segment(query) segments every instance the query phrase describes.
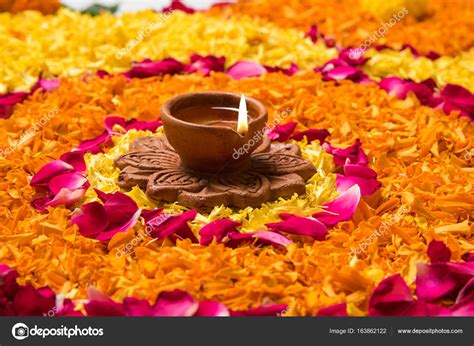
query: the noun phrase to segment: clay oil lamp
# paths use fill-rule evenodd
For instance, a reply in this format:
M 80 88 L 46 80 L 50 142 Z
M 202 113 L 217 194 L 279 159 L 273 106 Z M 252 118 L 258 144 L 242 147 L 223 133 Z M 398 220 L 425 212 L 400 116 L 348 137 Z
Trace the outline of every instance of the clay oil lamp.
M 166 136 L 171 145 L 179 155 L 183 166 L 198 172 L 214 172 L 235 170 L 245 167 L 252 153 L 261 145 L 268 147 L 269 143 L 263 135 L 256 135 L 262 133 L 268 117 L 266 109 L 263 104 L 255 99 L 234 93 L 222 92 L 196 92 L 177 96 L 169 100 L 162 106 L 161 115 Z M 246 144 L 246 150 L 236 155 L 235 153 Z
M 304 194 L 307 180 L 317 171 L 312 163 L 302 158 L 298 145 L 291 143 L 271 143 L 265 134 L 267 111 L 263 103 L 253 98 L 234 93 L 215 91 L 207 91 L 178 95 L 165 102 L 160 110 L 165 134 L 161 136 L 150 136 L 137 138 L 130 146 L 129 153 L 116 159 L 115 164 L 121 171 L 118 182 L 119 187 L 128 189 L 138 186 L 143 189 L 150 198 L 162 202 L 177 202 L 183 206 L 205 212 L 222 205 L 236 208 L 257 207 L 266 202 L 280 198 L 289 198 L 296 194 Z

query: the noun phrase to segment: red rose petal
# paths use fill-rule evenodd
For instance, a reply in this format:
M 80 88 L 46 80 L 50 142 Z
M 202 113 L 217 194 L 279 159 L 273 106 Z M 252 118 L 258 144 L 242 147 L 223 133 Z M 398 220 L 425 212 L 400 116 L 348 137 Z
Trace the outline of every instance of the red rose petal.
M 288 140 L 295 129 L 297 125 L 297 122 L 289 122 L 282 125 L 278 125 L 266 133 L 267 137 L 271 140 L 273 141 L 284 142 Z
M 298 235 L 310 236 L 312 238 L 320 241 L 325 239 L 328 233 L 328 231 L 326 227 L 321 221 L 314 219 L 296 216 L 291 214 L 280 214 L 280 217 L 285 221 L 274 223 L 265 224 L 268 228 L 274 231 L 283 232 Z
M 311 141 L 317 140 L 322 144 L 325 140 L 330 134 L 328 130 L 324 129 L 321 130 L 317 129 L 311 129 L 307 130 L 294 133 L 290 138 L 295 140 L 300 141 L 305 137 L 307 138 L 308 143 L 313 142 Z
M 200 237 L 201 235 L 200 242 L 201 245 L 209 245 L 215 237 L 217 243 L 221 243 L 223 239 L 227 236 L 228 233 L 233 232 L 237 232 L 237 228 L 242 224 L 228 219 L 220 219 L 209 223 L 199 230 Z
M 432 263 L 437 262 L 446 262 L 450 260 L 451 256 L 451 252 L 449 248 L 442 241 L 432 240 L 429 244 L 428 246 L 427 253 Z
M 55 160 L 48 163 L 41 168 L 33 177 L 29 185 L 37 187 L 40 186 L 45 186 L 49 184 L 50 180 L 56 176 L 66 173 L 73 172 L 75 167 L 61 160 Z
M 316 316 L 322 317 L 335 316 L 342 317 L 346 317 L 348 316 L 346 303 L 340 303 L 342 304 L 337 304 L 321 309 L 317 312 Z

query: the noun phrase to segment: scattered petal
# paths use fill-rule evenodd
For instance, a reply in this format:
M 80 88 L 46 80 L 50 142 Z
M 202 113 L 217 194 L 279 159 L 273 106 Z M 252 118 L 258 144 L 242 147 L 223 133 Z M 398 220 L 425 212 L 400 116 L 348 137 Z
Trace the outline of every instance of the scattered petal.
M 322 241 L 327 237 L 328 231 L 325 225 L 320 221 L 316 219 L 301 217 L 290 214 L 280 214 L 280 217 L 285 221 L 274 223 L 265 224 L 270 230 L 275 231 L 288 233 L 298 235 L 310 236 L 314 239 Z
M 348 316 L 346 303 L 340 303 L 342 304 L 337 304 L 321 309 L 317 312 L 316 316 L 322 317 L 335 316 L 342 317 L 346 317 Z
M 190 63 L 185 66 L 184 72 L 189 73 L 201 72 L 205 76 L 209 76 L 211 71 L 216 72 L 224 72 L 225 61 L 225 57 L 217 57 L 213 55 L 203 56 L 196 54 L 192 54 L 190 58 Z
M 308 129 L 308 130 L 296 132 L 290 138 L 295 140 L 300 141 L 305 137 L 307 138 L 308 143 L 313 142 L 311 141 L 317 140 L 322 144 L 325 140 L 330 134 L 328 130 L 324 129 L 321 130 L 317 129 Z
M 257 77 L 266 72 L 265 67 L 257 63 L 252 62 L 248 61 L 238 61 L 228 69 L 227 74 L 231 76 L 233 79 L 238 80 L 244 78 L 253 77 Z
M 228 309 L 221 303 L 214 301 L 201 301 L 199 304 L 198 309 L 194 315 L 194 316 L 198 316 L 217 317 L 230 316 L 230 313 Z
M 445 297 L 456 296 L 461 289 L 474 275 L 474 262 L 464 262 L 460 263 L 454 262 L 437 262 L 432 264 L 418 263 L 417 265 L 416 288 L 416 293 L 418 298 L 424 301 L 431 302 Z
M 197 312 L 199 307 L 199 303 L 193 299 L 193 297 L 187 293 L 179 290 L 176 290 L 168 292 L 161 292 L 158 297 L 154 307 L 153 308 L 153 316 L 193 316 Z
M 0 96 L 0 119 L 3 118 L 8 118 L 12 115 L 13 111 L 15 105 L 24 101 L 29 95 L 29 93 L 25 92 L 15 92 L 7 94 L 1 95 Z
M 278 125 L 266 133 L 267 137 L 271 140 L 273 141 L 284 142 L 288 140 L 295 129 L 297 125 L 297 122 L 289 122 L 282 125 Z
M 224 238 L 231 232 L 237 232 L 237 228 L 242 224 L 228 219 L 220 219 L 209 223 L 204 226 L 199 232 L 200 236 L 201 236 L 200 241 L 200 245 L 209 245 L 215 237 L 216 243 L 221 243 Z
M 257 231 L 253 232 L 241 233 L 236 232 L 230 233 L 228 235 L 229 240 L 226 244 L 231 247 L 236 247 L 244 243 L 255 243 L 255 245 L 268 245 L 285 247 L 292 243 L 288 238 L 281 234 L 271 231 Z
M 188 238 L 197 243 L 198 241 L 188 224 L 188 222 L 193 221 L 197 214 L 196 210 L 190 210 L 181 214 L 175 215 L 168 215 L 162 214 L 152 219 L 147 222 L 147 226 L 151 229 L 150 235 L 155 238 L 162 239 L 169 237 L 173 239 L 179 238 L 180 239 L 184 239 Z
M 335 225 L 339 222 L 344 221 L 351 219 L 359 203 L 361 195 L 361 191 L 358 185 L 354 185 L 347 190 L 342 193 L 338 198 L 323 205 L 325 207 L 324 211 L 313 214 L 313 217 L 320 221 L 328 227 L 331 227 Z
M 450 260 L 451 256 L 451 252 L 449 248 L 447 247 L 443 241 L 432 240 L 429 244 L 428 246 L 427 253 L 432 263 L 439 262 L 446 262 Z

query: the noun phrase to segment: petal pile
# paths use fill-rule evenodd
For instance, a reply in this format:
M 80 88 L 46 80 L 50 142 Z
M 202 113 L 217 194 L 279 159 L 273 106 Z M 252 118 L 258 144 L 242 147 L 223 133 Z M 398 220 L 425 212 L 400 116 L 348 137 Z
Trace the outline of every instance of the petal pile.
M 70 223 L 77 225 L 81 234 L 86 237 L 104 241 L 110 240 L 116 233 L 125 232 L 134 226 L 140 217 L 141 211 L 133 200 L 126 195 L 120 192 L 109 194 L 104 193 L 96 190 L 99 198 L 103 203 L 95 202 L 86 203 L 74 212 Z
M 449 262 L 451 251 L 443 242 L 434 240 L 428 245 L 428 254 L 433 264 L 418 263 L 416 279 L 416 295 L 418 299 L 414 299 L 408 286 L 399 274 L 394 275 L 382 280 L 372 294 L 369 303 L 369 316 L 471 316 L 474 312 L 474 264 L 470 262 Z M 449 306 L 444 303 L 448 300 L 455 302 Z
M 41 168 L 32 178 L 30 185 L 38 189 L 42 196 L 32 201 L 32 205 L 39 210 L 44 210 L 48 207 L 54 207 L 62 204 L 68 206 L 80 200 L 87 190 L 90 185 L 85 176 L 78 172 L 74 166 L 61 160 L 54 160 Z M 81 168 L 79 164 L 76 161 L 76 167 Z
M 329 154 L 333 155 L 335 165 L 342 168 L 344 174 L 336 174 L 336 187 L 339 192 L 343 192 L 355 185 L 358 185 L 362 196 L 366 196 L 371 195 L 377 191 L 381 184 L 377 179 L 377 173 L 368 166 L 368 158 L 362 148 L 359 140 L 357 140 L 355 144 L 345 149 L 334 147 L 328 143 L 324 143 L 323 147 Z
M 6 265 L 0 264 L 0 316 L 38 316 L 45 315 L 55 307 L 56 301 L 56 295 L 50 288 L 44 287 L 36 289 L 31 284 L 23 285 L 19 285 L 16 281 L 18 274 L 15 270 L 10 268 Z

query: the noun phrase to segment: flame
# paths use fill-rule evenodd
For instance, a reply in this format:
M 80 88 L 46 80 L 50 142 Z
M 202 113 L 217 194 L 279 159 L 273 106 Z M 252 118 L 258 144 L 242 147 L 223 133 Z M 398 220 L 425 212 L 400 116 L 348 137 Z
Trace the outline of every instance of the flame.
M 247 107 L 245 97 L 243 94 L 241 96 L 238 113 L 238 117 L 237 132 L 241 135 L 245 135 L 248 131 L 248 118 Z

